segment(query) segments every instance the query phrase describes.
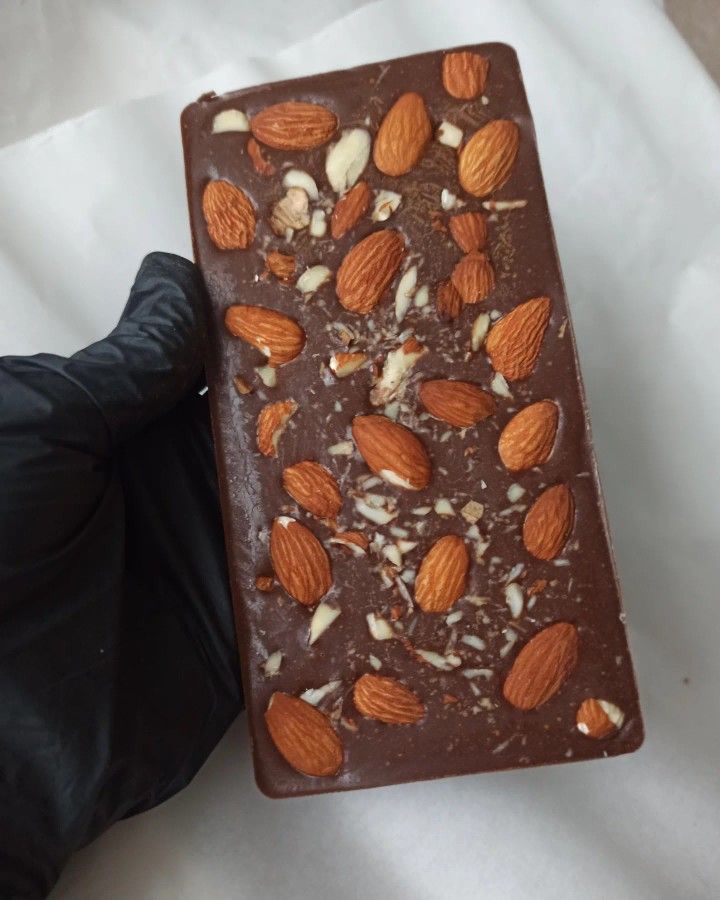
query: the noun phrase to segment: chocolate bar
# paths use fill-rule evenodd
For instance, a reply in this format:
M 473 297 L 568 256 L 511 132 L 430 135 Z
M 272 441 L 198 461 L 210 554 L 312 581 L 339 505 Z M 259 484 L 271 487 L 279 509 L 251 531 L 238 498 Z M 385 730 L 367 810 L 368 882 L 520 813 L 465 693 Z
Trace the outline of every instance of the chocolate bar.
M 490 43 L 409 57 L 200 99 L 183 111 L 182 126 L 194 251 L 208 287 L 210 347 L 207 370 L 241 662 L 258 785 L 269 796 L 281 797 L 608 756 L 637 749 L 643 730 L 570 320 L 538 159 L 534 132 L 515 52 L 506 45 Z

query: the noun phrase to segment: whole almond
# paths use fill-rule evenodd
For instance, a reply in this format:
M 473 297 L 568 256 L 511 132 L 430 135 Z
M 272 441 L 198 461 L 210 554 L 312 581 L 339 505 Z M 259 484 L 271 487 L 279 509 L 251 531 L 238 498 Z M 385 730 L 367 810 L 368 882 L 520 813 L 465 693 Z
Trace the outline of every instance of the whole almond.
M 412 431 L 384 416 L 378 415 L 355 416 L 352 422 L 352 434 L 358 449 L 371 471 L 393 485 L 412 490 L 421 490 L 428 485 L 431 475 L 431 464 L 424 446 Z
M 578 729 L 587 736 L 596 739 L 603 739 L 609 736 L 618 729 L 621 728 L 625 718 L 623 713 L 616 705 L 604 700 L 591 698 L 583 701 L 576 712 L 576 722 Z
M 515 660 L 503 687 L 503 695 L 509 703 L 519 709 L 526 711 L 539 707 L 555 695 L 573 671 L 577 663 L 578 649 L 578 634 L 574 625 L 564 622 L 558 622 L 539 632 L 523 647 Z
M 465 304 L 475 304 L 485 299 L 495 286 L 495 277 L 493 268 L 485 253 L 478 251 L 472 251 L 464 256 L 455 266 L 451 278 L 452 283 L 462 298 Z
M 375 719 L 388 724 L 412 724 L 418 722 L 425 714 L 424 706 L 415 693 L 394 678 L 370 674 L 365 674 L 358 679 L 354 686 L 353 697 L 356 708 L 363 716 Z
M 487 239 L 487 228 L 484 216 L 478 212 L 467 212 L 452 216 L 449 221 L 449 231 L 456 244 L 467 254 L 483 248 Z
M 209 181 L 204 190 L 202 200 L 202 208 L 209 235 L 215 246 L 222 250 L 245 249 L 252 243 L 255 234 L 256 218 L 252 204 L 246 194 L 239 188 L 224 180 Z
M 494 369 L 509 380 L 519 380 L 527 378 L 532 374 L 539 353 L 550 315 L 550 300 L 546 297 L 537 297 L 520 304 L 496 322 L 490 331 L 486 341 L 486 349 Z
M 395 176 L 406 174 L 418 163 L 432 135 L 432 125 L 422 96 L 417 93 L 411 92 L 401 95 L 382 120 L 376 136 L 373 148 L 373 159 L 377 168 L 386 175 Z
M 421 562 L 415 583 L 415 602 L 425 613 L 440 613 L 449 610 L 464 593 L 470 561 L 465 542 L 458 535 L 446 535 L 435 542 Z
M 405 252 L 404 238 L 397 231 L 386 229 L 371 234 L 353 246 L 344 258 L 337 272 L 336 285 L 336 292 L 341 305 L 352 312 L 365 315 L 371 311 L 379 301 L 397 272 Z
M 285 693 L 277 692 L 271 696 L 265 715 L 266 725 L 273 743 L 289 765 L 301 773 L 310 776 L 325 777 L 337 774 L 343 762 L 343 749 L 341 741 L 327 716 L 305 701 Z
M 362 181 L 357 183 L 342 197 L 337 202 L 332 213 L 330 227 L 332 239 L 338 240 L 351 230 L 368 210 L 371 197 L 370 189 L 366 182 Z
M 458 159 L 458 177 L 461 185 L 470 194 L 481 197 L 491 193 L 503 185 L 509 177 L 516 159 L 519 141 L 519 129 L 515 123 L 508 120 L 492 120 L 475 132 L 461 150 Z
M 483 92 L 489 67 L 489 59 L 472 52 L 463 51 L 447 53 L 443 58 L 442 77 L 444 88 L 450 95 L 458 99 L 472 100 L 479 96 Z
M 230 333 L 246 341 L 266 355 L 271 366 L 278 366 L 293 360 L 302 350 L 305 344 L 305 333 L 295 320 L 281 313 L 264 307 L 243 305 L 236 305 L 228 308 L 225 317 L 225 325 Z
M 496 408 L 495 400 L 490 394 L 470 382 L 440 379 L 423 382 L 419 390 L 419 399 L 431 415 L 457 427 L 466 428 L 476 424 L 494 413 Z
M 248 155 L 256 172 L 264 177 L 270 177 L 275 174 L 276 170 L 275 166 L 265 158 L 261 148 L 255 139 L 251 137 L 248 141 L 247 148 Z
M 275 519 L 272 526 L 270 538 L 270 556 L 276 576 L 288 594 L 303 605 L 311 606 L 317 603 L 332 586 L 332 579 L 329 559 L 325 550 L 320 542 L 308 528 L 290 517 L 282 516 Z
M 305 150 L 323 145 L 333 136 L 338 126 L 337 118 L 332 111 L 321 105 L 312 103 L 291 101 L 272 105 L 262 110 L 251 119 L 251 130 L 254 137 L 262 143 L 270 147 L 282 150 Z
M 436 304 L 438 315 L 442 318 L 456 319 L 460 314 L 463 304 L 463 299 L 451 281 L 445 281 L 439 285 L 437 291 Z
M 338 483 L 329 471 L 322 465 L 314 461 L 307 460 L 285 468 L 282 479 L 284 488 L 297 503 L 312 514 L 320 518 L 334 519 L 340 511 L 342 504 L 342 499 Z
M 256 428 L 256 438 L 259 451 L 267 457 L 277 457 L 277 449 L 280 438 L 289 420 L 298 408 L 296 402 L 291 399 L 268 404 L 262 409 L 258 416 Z
M 549 458 L 553 448 L 557 431 L 559 412 L 557 405 L 553 401 L 545 400 L 530 405 L 521 410 L 507 423 L 500 436 L 498 446 L 499 455 L 504 465 L 511 471 L 523 471 L 542 464 Z
M 574 515 L 574 503 L 571 489 L 565 484 L 559 484 L 546 489 L 532 505 L 526 516 L 523 527 L 523 540 L 527 551 L 538 559 L 550 560 L 558 555 L 566 542 L 572 526 Z
M 270 251 L 267 255 L 266 261 L 267 269 L 281 281 L 284 283 L 292 282 L 295 272 L 296 261 L 293 255 L 284 254 L 278 251 Z

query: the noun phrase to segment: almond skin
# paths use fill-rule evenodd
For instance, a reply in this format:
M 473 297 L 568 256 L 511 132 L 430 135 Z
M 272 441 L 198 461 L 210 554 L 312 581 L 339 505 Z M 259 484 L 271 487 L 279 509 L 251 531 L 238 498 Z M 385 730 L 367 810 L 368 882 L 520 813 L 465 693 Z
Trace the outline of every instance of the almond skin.
M 486 340 L 486 350 L 494 369 L 510 381 L 526 379 L 531 375 L 540 352 L 542 342 L 550 317 L 550 300 L 546 297 L 537 297 L 520 304 L 502 318 L 492 327 Z
M 248 155 L 256 172 L 264 177 L 270 177 L 275 174 L 276 170 L 275 166 L 264 157 L 261 148 L 255 139 L 251 137 L 248 142 L 247 147 Z
M 560 484 L 551 487 L 544 491 L 533 504 L 526 516 L 523 527 L 523 541 L 528 552 L 538 559 L 551 560 L 559 554 L 566 542 L 572 526 L 574 515 L 574 503 L 571 489 L 565 484 Z
M 365 214 L 369 207 L 371 196 L 370 189 L 366 182 L 362 181 L 357 183 L 342 197 L 337 202 L 332 213 L 330 227 L 332 239 L 338 240 L 354 227 Z
M 262 143 L 270 147 L 281 150 L 306 150 L 320 146 L 328 142 L 338 128 L 338 122 L 334 113 L 326 107 L 313 103 L 291 101 L 275 104 L 267 107 L 253 117 L 250 125 L 253 136 Z
M 477 251 L 472 251 L 464 256 L 457 264 L 454 269 L 451 278 L 452 283 L 462 298 L 464 304 L 475 304 L 485 299 L 495 286 L 495 277 L 493 268 L 485 253 Z
M 466 428 L 474 425 L 496 412 L 496 403 L 492 396 L 475 385 L 466 381 L 443 380 L 425 381 L 419 388 L 419 399 L 431 415 L 459 428 Z
M 469 193 L 477 197 L 481 197 L 491 193 L 501 187 L 508 179 L 515 163 L 519 142 L 519 129 L 514 122 L 507 120 L 492 120 L 473 134 L 460 152 L 458 160 L 458 177 L 461 185 Z
M 265 714 L 266 725 L 271 738 L 277 749 L 292 768 L 305 775 L 319 777 L 333 776 L 339 771 L 343 760 L 343 747 L 327 716 L 305 701 L 285 693 L 277 692 L 272 695 Z
M 448 53 L 443 57 L 442 74 L 443 86 L 450 95 L 458 99 L 470 100 L 476 98 L 483 92 L 489 67 L 489 60 L 475 53 L 465 51 Z
M 297 409 L 297 404 L 293 399 L 268 404 L 263 408 L 258 416 L 256 428 L 256 437 L 258 449 L 263 455 L 273 458 L 277 457 L 277 449 L 280 438 L 289 420 Z
M 296 262 L 294 256 L 281 253 L 278 251 L 270 251 L 267 256 L 266 261 L 267 269 L 279 280 L 284 283 L 290 283 L 294 278 Z
M 407 173 L 418 163 L 432 135 L 432 127 L 422 95 L 412 92 L 401 95 L 382 120 L 375 139 L 373 150 L 373 159 L 377 168 L 386 175 L 399 176 Z
M 344 258 L 337 273 L 336 284 L 336 293 L 342 306 L 352 312 L 364 315 L 370 312 L 377 304 L 397 272 L 405 252 L 404 239 L 397 231 L 386 229 L 371 234 L 353 246 Z
M 370 674 L 365 674 L 356 681 L 353 693 L 354 704 L 362 715 L 389 724 L 414 724 L 425 716 L 425 707 L 417 696 L 408 688 L 393 678 Z
M 468 552 L 463 540 L 458 535 L 446 535 L 435 542 L 421 562 L 415 584 L 415 602 L 425 613 L 440 613 L 449 610 L 464 593 L 470 561 Z
M 449 221 L 449 231 L 456 244 L 466 253 L 481 250 L 485 245 L 487 238 L 487 228 L 484 216 L 478 212 L 467 212 L 452 216 Z
M 431 474 L 431 463 L 422 442 L 407 428 L 381 415 L 356 416 L 352 422 L 352 434 L 359 451 L 371 471 L 393 484 L 411 490 L 422 490 L 429 484 Z
M 342 498 L 337 482 L 330 472 L 322 465 L 314 461 L 306 460 L 286 468 L 283 473 L 283 487 L 297 503 L 313 515 L 320 518 L 334 519 L 340 511 L 342 504 Z
M 506 425 L 499 438 L 498 449 L 501 460 L 509 471 L 523 471 L 542 464 L 550 457 L 555 441 L 559 417 L 558 405 L 551 401 L 545 400 L 530 405 L 519 411 Z
M 270 556 L 276 576 L 289 595 L 305 606 L 313 606 L 325 595 L 332 585 L 332 579 L 329 558 L 321 543 L 309 529 L 290 517 L 278 517 L 273 522 L 270 538 Z
M 221 250 L 245 249 L 252 243 L 255 234 L 256 218 L 252 204 L 246 194 L 239 188 L 223 180 L 209 181 L 203 192 L 202 207 L 209 235 L 214 245 Z
M 519 709 L 526 711 L 539 707 L 555 695 L 573 671 L 577 663 L 578 649 L 578 634 L 574 625 L 563 621 L 552 625 L 537 633 L 522 649 L 516 658 L 503 687 L 503 695 L 510 704 Z
M 299 355 L 305 344 L 305 333 L 295 320 L 277 311 L 258 306 L 236 305 L 228 308 L 225 317 L 225 325 L 230 333 L 248 342 L 266 355 L 271 366 L 278 366 L 289 362 Z
M 456 319 L 460 314 L 463 304 L 463 299 L 451 281 L 444 281 L 437 288 L 436 306 L 438 314 L 441 318 Z
M 587 736 L 596 739 L 603 739 L 609 736 L 619 728 L 621 728 L 624 721 L 624 714 L 616 705 L 603 700 L 590 698 L 583 701 L 576 712 L 576 723 L 579 730 Z

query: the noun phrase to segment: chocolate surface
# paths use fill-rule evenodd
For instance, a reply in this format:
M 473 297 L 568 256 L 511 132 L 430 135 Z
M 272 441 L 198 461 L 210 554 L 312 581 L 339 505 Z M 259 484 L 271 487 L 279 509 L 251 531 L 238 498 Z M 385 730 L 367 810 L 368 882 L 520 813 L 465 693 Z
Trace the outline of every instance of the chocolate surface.
M 194 248 L 209 290 L 210 356 L 207 367 L 244 686 L 250 716 L 257 783 L 270 796 L 287 796 L 614 755 L 638 748 L 643 732 L 571 327 L 538 158 L 534 132 L 515 52 L 501 43 L 465 47 L 489 59 L 483 99 L 456 100 L 445 91 L 441 77 L 443 53 L 431 53 L 201 99 L 184 110 L 182 124 Z M 284 194 L 283 173 L 292 166 L 313 176 L 321 198 L 310 206 L 329 211 L 337 200 L 324 171 L 329 144 L 308 150 L 261 149 L 277 171 L 271 178 L 257 173 L 247 152 L 248 132 L 211 133 L 214 116 L 225 109 L 241 109 L 251 119 L 270 104 L 293 100 L 319 103 L 335 112 L 341 128 L 363 127 L 374 137 L 382 117 L 400 95 L 409 90 L 423 95 L 434 129 L 444 120 L 461 127 L 466 140 L 489 119 L 511 119 L 521 129 L 518 155 L 508 181 L 489 197 L 473 198 L 457 184 L 457 151 L 432 138 L 417 166 L 394 178 L 378 172 L 371 158 L 360 178 L 373 189 L 400 193 L 401 204 L 386 222 L 372 222 L 369 211 L 343 238 L 312 237 L 306 227 L 288 241 L 273 234 L 268 223 L 273 206 Z M 419 382 L 440 378 L 466 379 L 490 392 L 494 374 L 485 351 L 470 352 L 471 323 L 485 310 L 494 318 L 539 295 L 551 298 L 550 320 L 531 376 L 509 384 L 510 397 L 495 393 L 496 412 L 473 427 L 460 430 L 427 415 L 417 397 Z M 340 306 L 332 279 L 309 298 L 265 273 L 265 254 L 273 249 L 296 256 L 296 275 L 319 263 L 336 272 L 349 248 L 379 228 L 397 229 L 408 247 L 401 270 L 370 315 L 356 315 Z M 268 594 L 255 588 L 256 577 L 271 574 L 268 532 L 277 515 L 292 515 L 322 541 L 331 559 L 333 587 L 324 600 L 341 613 L 312 646 L 307 645 L 312 610 L 294 601 L 277 582 Z M 295 771 L 275 749 L 263 718 L 274 691 L 296 695 L 338 681 L 317 706 L 331 717 L 343 744 L 343 764 L 337 776 L 311 777 Z M 359 454 L 333 456 L 328 448 L 351 439 L 353 416 L 389 412 L 421 438 L 434 469 L 429 486 L 416 492 L 366 480 L 370 470 Z M 537 709 L 522 711 L 504 700 L 502 686 L 520 649 L 543 628 L 555 622 L 573 622 L 579 634 L 578 663 L 560 689 Z M 455 212 L 483 211 L 497 284 L 483 303 L 465 306 L 455 321 L 439 318 L 434 295 L 464 254 L 445 230 L 432 227 Z M 253 370 L 267 362 L 261 353 L 226 330 L 223 316 L 233 303 L 270 307 L 298 320 L 308 339 L 300 356 L 277 369 L 277 386 L 267 388 Z M 375 545 L 359 558 L 328 542 L 333 529 L 297 506 L 281 486 L 283 468 L 304 460 L 318 460 L 337 478 L 344 500 L 337 527 L 364 532 Z M 345 351 L 337 325 L 349 327 L 357 338 L 352 347 L 379 361 L 411 334 L 429 350 L 413 369 L 401 404 L 387 411 L 370 404 L 373 370 L 368 364 L 346 378 L 336 379 L 327 367 L 331 354 Z M 464 595 L 447 614 L 424 613 L 410 602 L 413 575 L 433 542 L 447 533 L 465 537 L 472 562 Z M 518 410 L 544 398 L 556 401 L 561 413 L 551 458 L 538 468 L 512 473 L 500 462 L 497 446 L 501 430 Z M 220 250 L 210 241 L 202 210 L 203 189 L 214 179 L 224 179 L 246 192 L 257 212 L 256 234 L 248 250 Z M 573 527 L 559 558 L 545 562 L 527 553 L 521 531 L 527 510 L 545 488 L 558 483 L 570 485 L 575 505 Z M 358 714 L 351 691 L 359 676 L 377 671 L 412 688 L 427 710 L 419 724 L 390 725 Z M 262 456 L 256 448 L 256 419 L 267 403 L 291 398 L 299 405 L 279 442 L 277 459 Z M 610 701 L 625 713 L 622 726 L 600 741 L 586 736 L 576 728 L 576 710 L 588 697 Z M 418 286 L 428 285 L 431 302 L 396 321 L 393 296 L 404 267 L 418 267 Z M 356 509 L 356 499 L 368 492 L 390 498 L 397 515 L 388 525 L 374 526 Z M 404 554 L 402 569 L 382 579 L 383 549 L 396 540 L 390 529 L 403 529 L 415 547 Z M 391 623 L 393 606 L 402 616 L 392 624 L 396 639 L 374 640 L 365 617 L 374 612 Z M 417 649 L 461 659 L 449 672 L 420 660 Z M 474 528 L 460 513 L 470 499 L 483 504 L 484 512 Z M 522 611 L 509 608 L 505 588 L 509 581 L 521 587 Z M 263 664 L 275 650 L 284 654 L 278 674 L 267 677 Z M 440 207 L 443 188 L 467 204 L 450 212 Z M 438 498 L 450 500 L 455 514 L 442 516 L 433 509 Z M 525 201 L 497 211 L 483 207 L 483 201 Z M 232 382 L 240 374 L 254 389 L 241 396 Z M 392 579 L 406 572 L 406 593 Z

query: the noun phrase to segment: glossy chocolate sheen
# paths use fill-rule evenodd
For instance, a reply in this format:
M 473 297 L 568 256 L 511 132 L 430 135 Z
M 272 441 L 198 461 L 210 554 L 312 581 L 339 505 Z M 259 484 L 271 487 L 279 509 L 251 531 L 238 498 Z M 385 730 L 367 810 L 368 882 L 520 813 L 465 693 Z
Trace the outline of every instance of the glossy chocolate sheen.
M 268 795 L 280 797 L 615 755 L 638 748 L 643 730 L 573 339 L 529 110 L 515 52 L 504 44 L 466 47 L 490 59 L 483 99 L 460 101 L 446 94 L 441 79 L 442 51 L 200 99 L 183 111 L 182 126 L 194 247 L 210 293 L 208 375 L 244 686 L 249 711 L 257 782 Z M 486 200 L 526 200 L 525 206 L 493 212 L 458 187 L 455 150 L 432 140 L 418 165 L 404 177 L 385 177 L 370 161 L 362 176 L 374 191 L 387 188 L 403 196 L 399 209 L 379 226 L 367 215 L 341 240 L 311 238 L 306 228 L 289 243 L 271 233 L 268 222 L 273 204 L 283 195 L 282 173 L 289 165 L 312 174 L 324 199 L 336 200 L 323 169 L 328 145 L 309 151 L 262 150 L 278 171 L 270 179 L 256 174 L 246 151 L 249 133 L 212 134 L 213 116 L 228 108 L 241 109 L 251 118 L 269 104 L 291 100 L 315 101 L 334 110 L 342 128 L 365 126 L 374 137 L 384 112 L 406 90 L 423 95 L 435 129 L 445 119 L 461 127 L 466 138 L 490 118 L 511 118 L 520 128 L 519 153 L 508 182 Z M 344 350 L 331 324 L 346 323 L 358 336 L 357 346 L 379 359 L 398 344 L 399 333 L 413 333 L 429 350 L 414 369 L 400 415 L 429 449 L 434 473 L 428 489 L 410 492 L 382 484 L 370 491 L 396 499 L 398 514 L 392 525 L 406 528 L 417 545 L 403 560 L 414 571 L 430 545 L 444 533 L 466 535 L 469 526 L 458 511 L 472 498 L 486 507 L 477 529 L 489 543 L 479 563 L 475 558 L 477 539 L 467 539 L 472 560 L 466 594 L 452 609 L 463 617 L 449 625 L 446 614 L 425 614 L 382 584 L 375 553 L 359 559 L 328 543 L 331 529 L 298 508 L 281 487 L 282 468 L 305 459 L 319 460 L 338 478 L 344 498 L 338 526 L 391 537 L 388 526 L 375 527 L 356 512 L 353 495 L 369 472 L 360 455 L 332 456 L 327 448 L 349 438 L 352 416 L 377 412 L 368 399 L 374 375 L 368 366 L 338 381 L 325 368 L 331 353 Z M 469 352 L 470 325 L 482 310 L 504 315 L 520 302 L 541 295 L 551 298 L 551 318 L 532 376 L 510 385 L 512 400 L 498 395 L 496 414 L 463 431 L 424 415 L 416 397 L 419 380 L 448 377 L 472 381 L 489 391 L 494 374 L 484 351 Z M 297 255 L 298 271 L 322 262 L 335 273 L 349 247 L 381 226 L 399 229 L 418 268 L 418 284 L 430 287 L 430 305 L 411 308 L 400 327 L 395 321 L 393 297 L 399 274 L 370 316 L 357 316 L 340 307 L 332 280 L 306 301 L 295 288 L 263 275 L 269 248 Z M 255 576 L 271 574 L 267 532 L 274 516 L 290 512 L 322 540 L 331 558 L 334 586 L 326 599 L 342 613 L 312 647 L 307 646 L 311 611 L 291 599 L 277 583 L 269 594 L 255 589 Z M 294 771 L 278 753 L 267 732 L 263 715 L 274 690 L 297 695 L 333 681 L 342 682 L 317 707 L 331 716 L 344 745 L 344 763 L 337 777 L 312 778 Z M 489 251 L 498 285 L 483 303 L 465 307 L 455 322 L 439 319 L 435 307 L 436 284 L 448 278 L 462 252 L 444 231 L 432 228 L 433 215 L 448 223 L 439 198 L 444 187 L 487 216 Z M 540 708 L 526 713 L 506 703 L 501 685 L 522 646 L 544 626 L 560 620 L 576 624 L 579 634 L 579 663 L 563 687 Z M 266 389 L 253 370 L 265 362 L 261 354 L 224 329 L 226 307 L 238 303 L 268 306 L 296 318 L 308 334 L 303 354 L 277 371 L 277 387 Z M 499 433 L 514 413 L 532 401 L 550 398 L 560 406 L 560 425 L 552 457 L 541 467 L 513 474 L 500 463 L 497 447 Z M 226 179 L 246 191 L 258 213 L 257 233 L 249 250 L 221 251 L 210 242 L 200 206 L 204 186 L 215 178 Z M 559 560 L 544 562 L 529 555 L 522 543 L 522 525 L 528 507 L 543 489 L 560 481 L 570 484 L 575 501 L 575 524 Z M 380 662 L 379 674 L 399 678 L 423 700 L 427 714 L 418 725 L 390 725 L 362 717 L 354 707 L 351 688 L 360 675 L 374 671 L 369 656 Z M 259 455 L 255 441 L 255 419 L 265 403 L 293 397 L 300 406 L 280 442 L 277 460 Z M 574 721 L 579 703 L 590 696 L 612 702 L 624 711 L 624 724 L 608 738 L 596 741 L 579 732 Z M 373 611 L 389 619 L 391 606 L 402 605 L 396 640 L 373 641 L 365 617 Z M 418 660 L 410 648 L 460 655 L 462 665 L 446 673 Z M 515 621 L 506 602 L 505 583 L 511 573 L 525 594 L 522 613 Z M 452 500 L 455 516 L 413 514 L 441 497 Z M 277 649 L 284 654 L 279 674 L 267 678 L 262 663 Z M 232 383 L 237 374 L 253 384 L 254 392 L 240 397 Z M 529 604 L 529 587 L 540 578 L 549 583 Z M 526 491 L 515 503 L 507 497 L 512 484 Z M 482 639 L 484 651 L 461 640 L 468 635 Z M 464 670 L 490 670 L 467 677 Z

